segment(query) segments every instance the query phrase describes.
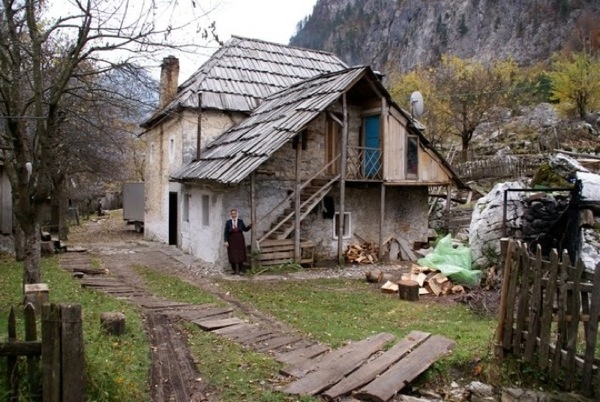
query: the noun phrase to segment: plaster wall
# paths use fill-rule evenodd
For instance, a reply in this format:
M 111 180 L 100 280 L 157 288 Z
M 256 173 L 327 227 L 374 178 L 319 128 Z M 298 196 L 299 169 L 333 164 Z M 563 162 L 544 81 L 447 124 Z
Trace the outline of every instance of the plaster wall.
M 301 155 L 301 169 L 300 176 L 302 180 L 308 179 L 316 173 L 326 164 L 325 155 L 325 137 L 327 117 L 323 112 L 310 123 L 304 132 L 307 136 L 306 145 L 306 149 L 303 149 Z M 289 141 L 273 154 L 271 158 L 258 169 L 261 174 L 284 180 L 291 180 L 293 184 L 295 177 L 295 170 L 296 150 L 292 146 L 292 141 Z M 349 107 L 349 133 L 348 146 L 354 147 L 359 146 L 360 130 L 361 122 L 360 109 L 356 107 Z M 338 106 L 331 109 L 337 112 Z M 340 135 L 343 129 L 340 127 Z
M 428 188 L 424 186 L 396 186 L 386 188 L 383 239 L 385 241 L 392 237 L 397 239 L 402 238 L 407 240 L 410 244 L 415 241 L 426 241 L 428 225 Z M 366 188 L 357 188 L 347 187 L 345 196 L 345 212 L 351 215 L 351 238 L 343 240 L 343 249 L 346 250 L 348 245 L 362 242 L 354 234 L 367 241 L 379 243 L 380 205 L 381 190 L 379 186 Z M 334 236 L 334 219 L 323 219 L 322 207 L 318 206 L 302 223 L 301 238 L 314 241 L 317 245 L 315 249 L 315 255 L 318 260 L 336 259 L 338 241 Z M 339 188 L 335 187 L 328 195 L 334 197 L 335 211 L 339 213 Z
M 179 184 L 170 182 L 169 178 L 173 172 L 184 164 L 189 163 L 196 158 L 197 132 L 198 116 L 196 111 L 185 110 L 150 130 L 145 134 L 148 145 L 146 151 L 147 159 L 145 175 L 145 200 L 144 235 L 146 239 L 164 242 L 168 242 L 169 224 L 169 192 L 178 192 L 178 212 L 180 232 L 178 244 L 183 241 L 181 214 L 181 203 L 183 199 Z M 226 113 L 219 111 L 210 110 L 202 112 L 201 123 L 201 146 L 204 147 L 217 136 L 241 120 L 243 116 L 241 113 Z

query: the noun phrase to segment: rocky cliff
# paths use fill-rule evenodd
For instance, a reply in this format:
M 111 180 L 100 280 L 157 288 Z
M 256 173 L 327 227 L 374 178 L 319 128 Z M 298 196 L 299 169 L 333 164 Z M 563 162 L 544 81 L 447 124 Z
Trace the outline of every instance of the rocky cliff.
M 595 0 L 351 0 L 318 0 L 311 15 L 299 23 L 297 33 L 290 41 L 291 45 L 334 52 L 350 65 L 367 64 L 383 72 L 399 71 L 406 72 L 419 65 L 434 65 L 443 54 L 452 54 L 464 58 L 474 58 L 482 61 L 511 58 L 521 65 L 548 59 L 552 53 L 567 45 L 575 27 L 581 26 L 583 20 L 588 20 L 589 26 L 600 26 L 600 1 Z

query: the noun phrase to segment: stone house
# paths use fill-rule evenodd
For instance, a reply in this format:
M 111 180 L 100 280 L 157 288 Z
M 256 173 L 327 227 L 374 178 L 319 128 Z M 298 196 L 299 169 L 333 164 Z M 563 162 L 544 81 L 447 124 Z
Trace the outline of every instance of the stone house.
M 411 116 L 395 104 L 377 75 L 367 66 L 349 68 L 332 54 L 234 37 L 175 92 L 168 84 L 178 68 L 175 59 L 164 60 L 161 108 L 143 124 L 148 144 L 145 211 L 145 238 L 171 243 L 211 264 L 226 266 L 226 251 L 223 245 L 223 227 L 230 208 L 237 208 L 245 221 L 254 223 L 249 238 L 254 257 L 264 265 L 295 261 L 311 264 L 314 260 L 341 260 L 346 246 L 366 239 L 382 245 L 392 238 L 406 240 L 409 244 L 428 240 L 428 186 L 463 186 L 445 160 L 432 148 Z

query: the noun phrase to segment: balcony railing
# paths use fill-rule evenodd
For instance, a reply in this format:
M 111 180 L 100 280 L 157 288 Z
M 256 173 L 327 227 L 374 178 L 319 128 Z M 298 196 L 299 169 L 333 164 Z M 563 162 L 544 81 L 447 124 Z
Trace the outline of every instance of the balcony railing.
M 347 170 L 346 175 L 346 180 L 382 180 L 382 153 L 380 148 L 360 147 L 347 147 L 347 162 L 346 166 Z

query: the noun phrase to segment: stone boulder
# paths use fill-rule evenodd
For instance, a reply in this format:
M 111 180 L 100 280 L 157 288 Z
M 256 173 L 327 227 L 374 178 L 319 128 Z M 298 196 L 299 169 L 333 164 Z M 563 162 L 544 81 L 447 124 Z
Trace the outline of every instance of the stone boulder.
M 503 236 L 503 207 L 505 190 L 512 189 L 522 189 L 527 187 L 519 181 L 497 183 L 488 194 L 478 200 L 474 208 L 469 231 L 469 243 L 473 264 L 478 267 L 485 268 L 498 262 L 500 254 L 500 240 Z M 526 193 L 509 191 L 507 195 L 506 228 L 507 236 L 521 238 L 521 233 Z

